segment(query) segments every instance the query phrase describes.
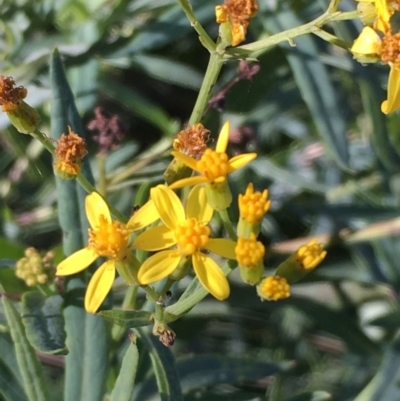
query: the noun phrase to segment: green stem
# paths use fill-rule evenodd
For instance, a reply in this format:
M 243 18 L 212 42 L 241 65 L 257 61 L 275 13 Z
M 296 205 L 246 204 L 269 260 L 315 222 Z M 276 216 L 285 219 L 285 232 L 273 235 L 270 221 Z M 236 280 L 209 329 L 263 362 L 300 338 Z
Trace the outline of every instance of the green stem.
M 194 108 L 190 117 L 188 125 L 190 126 L 200 122 L 207 106 L 212 93 L 213 88 L 217 80 L 219 74 L 222 67 L 222 55 L 218 53 L 214 52 L 210 56 L 209 62 L 207 68 L 202 85 L 199 92 Z
M 122 305 L 122 310 L 133 310 L 135 309 L 136 299 L 139 287 L 138 285 L 131 285 L 133 286 L 129 286 L 126 292 Z M 122 326 L 115 324 L 114 324 L 112 328 L 111 333 L 112 338 L 115 342 L 119 342 L 119 341 L 122 337 L 126 331 L 126 328 Z
M 235 241 L 237 240 L 237 236 L 235 230 L 229 217 L 227 209 L 226 209 L 218 211 L 218 212 L 225 228 L 231 240 Z
M 160 296 L 163 297 L 166 295 L 166 294 L 170 289 L 174 283 L 175 281 L 169 278 L 167 278 L 167 280 L 164 285 L 160 292 Z
M 343 12 L 338 11 L 332 14 L 327 12 L 310 22 L 299 27 L 297 27 L 281 32 L 252 43 L 227 50 L 225 56 L 236 57 L 234 58 L 246 56 L 252 53 L 265 51 L 278 44 L 285 41 L 290 41 L 296 37 L 311 33 L 318 29 L 326 23 L 330 22 L 353 19 L 359 18 L 357 11 Z
M 177 319 L 186 313 L 204 298 L 208 295 L 208 291 L 202 286 L 194 290 L 190 295 L 185 293 L 182 296 L 180 300 L 174 304 L 166 308 L 164 312 L 164 317 L 166 322 L 168 323 Z M 228 260 L 221 269 L 226 276 L 227 276 L 235 269 L 237 265 L 236 261 Z M 191 288 L 196 288 L 198 280 L 196 277 L 190 285 Z
M 107 191 L 106 170 L 106 158 L 108 156 L 104 153 L 100 152 L 97 156 L 98 168 L 98 183 L 97 185 L 99 193 L 104 197 L 106 196 Z
M 216 45 L 201 25 L 197 19 L 194 13 L 191 5 L 188 0 L 177 0 L 190 22 L 192 26 L 199 35 L 201 43 L 211 52 L 215 51 Z

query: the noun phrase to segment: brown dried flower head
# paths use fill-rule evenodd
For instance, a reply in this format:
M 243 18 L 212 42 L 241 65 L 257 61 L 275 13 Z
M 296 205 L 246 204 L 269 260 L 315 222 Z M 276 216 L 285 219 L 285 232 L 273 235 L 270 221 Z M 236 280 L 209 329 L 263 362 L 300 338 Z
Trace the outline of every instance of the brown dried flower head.
M 250 18 L 251 18 L 258 12 L 258 5 L 257 0 L 225 0 L 225 4 L 216 6 L 215 10 L 217 23 L 223 24 L 224 23 L 229 23 L 230 25 L 232 39 L 230 45 L 235 46 L 245 40 Z
M 382 40 L 380 57 L 383 62 L 393 64 L 395 68 L 400 68 L 400 32 L 393 35 L 389 32 L 387 32 Z
M 207 143 L 209 140 L 210 131 L 204 127 L 201 123 L 199 123 L 188 127 L 178 133 L 176 138 L 173 143 L 174 150 L 178 151 L 184 154 L 194 158 L 200 158 L 203 154 L 207 147 Z
M 27 94 L 26 88 L 22 87 L 15 87 L 15 82 L 12 77 L 6 77 L 0 74 L 0 103 L 3 112 L 9 112 L 14 110 L 18 108 L 22 100 L 26 98 Z
M 68 135 L 62 134 L 60 139 L 57 143 L 57 146 L 55 152 L 55 162 L 54 164 L 57 175 L 65 179 L 73 179 L 79 174 L 81 167 L 83 157 L 89 152 L 87 152 L 84 139 L 75 133 L 69 125 L 69 131 Z

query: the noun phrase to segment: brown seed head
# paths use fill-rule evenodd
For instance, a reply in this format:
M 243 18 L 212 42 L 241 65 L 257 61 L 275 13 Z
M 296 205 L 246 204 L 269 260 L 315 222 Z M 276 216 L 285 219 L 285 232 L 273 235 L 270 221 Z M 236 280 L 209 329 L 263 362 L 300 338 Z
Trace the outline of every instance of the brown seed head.
M 192 126 L 186 128 L 178 133 L 176 138 L 173 143 L 174 150 L 178 151 L 187 155 L 194 158 L 200 158 L 203 154 L 207 147 L 207 142 L 209 141 L 209 137 L 210 131 L 204 127 L 201 123 L 199 123 Z
M 382 40 L 381 60 L 384 62 L 393 64 L 396 68 L 400 68 L 400 32 L 393 35 L 389 32 L 388 31 Z
M 3 112 L 9 112 L 17 109 L 20 103 L 27 95 L 27 91 L 24 87 L 20 86 L 21 87 L 15 87 L 15 82 L 12 77 L 6 77 L 0 74 L 0 103 Z

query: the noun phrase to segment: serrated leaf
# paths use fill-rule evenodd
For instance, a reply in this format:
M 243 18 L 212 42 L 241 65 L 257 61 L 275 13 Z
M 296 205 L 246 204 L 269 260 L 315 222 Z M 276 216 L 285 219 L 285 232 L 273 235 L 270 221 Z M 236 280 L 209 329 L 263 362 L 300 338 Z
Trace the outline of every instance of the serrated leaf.
M 152 324 L 152 313 L 145 311 L 133 311 L 117 310 L 105 310 L 98 312 L 98 316 L 99 315 L 107 320 L 111 321 L 116 324 L 127 327 L 132 328 L 140 327 L 145 326 Z
M 66 333 L 64 328 L 65 324 L 62 312 L 62 305 L 63 301 L 60 295 L 51 296 L 47 298 L 39 292 L 32 292 L 24 293 L 22 300 L 22 319 L 26 329 L 27 336 L 32 346 L 37 350 L 44 353 L 53 354 L 67 354 L 68 350 L 65 345 Z

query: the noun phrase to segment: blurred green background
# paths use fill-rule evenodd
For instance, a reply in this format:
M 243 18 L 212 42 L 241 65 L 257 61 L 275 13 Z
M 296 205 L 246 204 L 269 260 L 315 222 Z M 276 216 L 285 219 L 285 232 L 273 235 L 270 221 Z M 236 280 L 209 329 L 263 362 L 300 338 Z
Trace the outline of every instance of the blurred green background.
M 258 54 L 259 73 L 251 80 L 243 80 L 227 92 L 222 110 L 210 109 L 202 121 L 215 138 L 225 120 L 245 132 L 232 146 L 233 151 L 256 151 L 259 156 L 250 166 L 231 177 L 231 189 L 236 196 L 252 180 L 257 190 L 268 188 L 273 206 L 263 221 L 261 237 L 267 248 L 265 265 L 272 269 L 309 236 L 327 241 L 328 257 L 318 269 L 292 288 L 293 296 L 286 301 L 261 303 L 253 288 L 243 284 L 235 271 L 231 277 L 232 295 L 224 304 L 208 298 L 171 326 L 178 336 L 174 348 L 185 400 L 323 400 L 390 401 L 399 401 L 400 357 L 397 335 L 400 322 L 398 297 L 400 282 L 399 201 L 400 197 L 399 114 L 383 115 L 379 108 L 386 95 L 388 67 L 376 65 L 361 66 L 349 52 L 309 35 Z M 176 1 L 172 0 L 59 0 L 1 0 L 0 5 L 0 72 L 28 88 L 27 102 L 40 110 L 43 133 L 50 130 L 49 56 L 56 46 L 60 51 L 84 126 L 93 118 L 96 106 L 118 115 L 128 130 L 120 147 L 108 153 L 106 166 L 110 202 L 129 215 L 139 186 L 144 183 L 156 184 L 163 181 L 163 174 L 171 158 L 166 150 L 190 116 L 209 57 Z M 61 235 L 57 215 L 57 197 L 50 156 L 37 141 L 16 132 L 3 112 L 0 116 L 0 280 L 7 282 L 14 262 L 28 245 L 44 250 L 60 248 Z M 247 36 L 248 42 L 306 23 L 325 12 L 328 1 L 260 0 L 260 11 L 251 22 Z M 192 0 L 195 14 L 213 39 L 219 34 L 213 11 L 217 0 Z M 324 29 L 351 44 L 363 26 L 356 20 L 327 25 Z M 47 374 L 54 380 L 54 400 L 61 400 L 62 356 L 44 359 Z M 217 94 L 237 76 L 238 60 L 226 63 L 213 94 Z M 3 313 L 0 313 L 0 360 L 6 361 L 5 345 L 8 340 Z M 95 178 L 97 169 L 96 146 L 87 130 L 90 158 Z M 117 280 L 114 293 L 116 307 L 127 287 Z M 158 399 L 150 386 L 143 385 L 141 400 Z M 118 367 L 126 344 L 122 344 L 109 365 Z M 282 371 L 270 376 L 265 364 L 279 363 Z M 356 8 L 356 2 L 343 0 L 340 9 L 348 12 Z M 173 291 L 172 303 L 189 282 L 183 281 Z M 231 363 L 229 357 L 248 357 L 246 365 Z M 149 365 L 144 359 L 140 381 L 144 382 Z M 13 281 L 15 293 L 24 288 Z M 237 218 L 236 206 L 232 205 L 231 216 Z M 0 368 L 0 387 L 6 382 Z M 216 220 L 214 230 L 221 228 Z

